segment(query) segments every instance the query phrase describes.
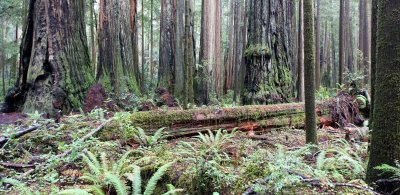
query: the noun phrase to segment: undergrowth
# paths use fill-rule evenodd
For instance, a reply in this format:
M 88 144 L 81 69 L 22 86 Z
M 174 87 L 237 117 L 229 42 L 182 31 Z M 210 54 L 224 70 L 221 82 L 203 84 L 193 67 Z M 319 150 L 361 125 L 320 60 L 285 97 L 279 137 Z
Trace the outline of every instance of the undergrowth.
M 58 124 L 40 117 L 38 113 L 31 115 L 31 119 L 21 126 L 13 125 L 5 127 L 11 131 L 35 124 L 41 125 L 40 129 L 18 139 L 11 140 L 0 151 L 0 162 L 8 162 L 24 164 L 32 164 L 36 166 L 28 175 L 30 167 L 17 170 L 0 166 L 0 193 L 17 194 L 105 194 L 112 192 L 116 194 L 216 194 L 241 194 L 249 189 L 262 194 L 291 194 L 295 193 L 308 194 L 318 194 L 322 192 L 332 192 L 334 182 L 352 182 L 363 179 L 365 172 L 367 151 L 365 143 L 350 143 L 341 139 L 329 140 L 316 150 L 314 146 L 292 146 L 281 140 L 295 140 L 304 139 L 304 133 L 289 130 L 285 133 L 270 134 L 271 138 L 277 137 L 272 144 L 264 140 L 254 140 L 240 132 L 223 130 L 209 131 L 190 138 L 164 140 L 167 135 L 162 128 L 153 133 L 129 124 L 129 113 L 116 113 L 113 119 L 118 124 L 118 128 L 131 132 L 123 136 L 124 141 L 116 140 L 109 141 L 92 138 L 85 141 L 79 139 L 106 120 L 108 113 L 103 110 L 98 110 L 88 114 L 80 113 L 66 117 Z M 312 186 L 303 179 L 301 174 L 320 181 L 320 187 Z M 344 189 L 342 193 L 358 193 L 355 189 Z M 69 155 L 61 157 L 56 156 L 68 151 Z M 138 147 L 132 147 L 131 142 L 137 143 Z M 389 170 L 398 170 L 384 167 Z

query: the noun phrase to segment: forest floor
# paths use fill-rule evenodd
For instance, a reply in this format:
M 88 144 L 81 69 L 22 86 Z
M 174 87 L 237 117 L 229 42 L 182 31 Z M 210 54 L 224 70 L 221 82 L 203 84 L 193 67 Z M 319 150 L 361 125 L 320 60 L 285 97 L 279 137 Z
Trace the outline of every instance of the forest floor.
M 161 194 L 167 191 L 171 194 L 212 194 L 216 191 L 220 194 L 278 194 L 376 194 L 364 182 L 368 144 L 355 137 L 351 137 L 343 130 L 330 127 L 319 129 L 318 135 L 319 147 L 305 145 L 305 130 L 286 128 L 266 130 L 261 133 L 214 131 L 191 137 L 171 138 L 164 134 L 162 128 L 153 135 L 149 135 L 132 125 L 129 113 L 117 113 L 110 119 L 103 117 L 109 115 L 102 110 L 89 113 L 65 116 L 60 119 L 60 124 L 51 119 L 42 119 L 39 114 L 29 114 L 24 120 L 20 114 L 2 115 L 3 119 L 20 119 L 15 123 L 0 126 L 0 136 L 11 137 L 0 149 L 0 183 L 0 194 L 33 194 L 37 192 L 45 194 L 124 194 L 136 189 L 145 190 L 154 187 L 153 194 Z M 111 120 L 117 122 L 122 134 L 127 131 L 133 131 L 132 137 L 116 140 L 102 139 L 98 132 Z M 12 138 L 14 132 L 38 125 L 38 129 L 18 138 Z M 145 184 L 133 185 L 138 178 Z

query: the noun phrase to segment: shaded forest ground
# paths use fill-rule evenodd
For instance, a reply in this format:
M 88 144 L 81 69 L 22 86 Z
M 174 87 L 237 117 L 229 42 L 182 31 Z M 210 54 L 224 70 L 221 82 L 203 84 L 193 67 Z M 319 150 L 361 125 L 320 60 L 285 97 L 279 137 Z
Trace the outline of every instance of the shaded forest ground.
M 73 188 L 88 189 L 95 184 L 81 177 L 91 172 L 91 168 L 84 157 L 91 154 L 100 162 L 111 166 L 122 162 L 123 166 L 134 164 L 140 167 L 142 182 L 146 184 L 159 167 L 170 166 L 158 182 L 154 194 L 160 194 L 167 191 L 166 184 L 172 184 L 177 190 L 173 194 L 211 194 L 216 191 L 221 194 L 262 193 L 331 194 L 335 193 L 374 194 L 363 180 L 366 168 L 367 144 L 359 128 L 354 128 L 353 131 L 330 127 L 323 127 L 318 131 L 320 146 L 316 148 L 305 145 L 305 131 L 289 127 L 274 129 L 265 129 L 260 132 L 235 132 L 231 133 L 220 130 L 216 132 L 207 132 L 195 137 L 169 138 L 161 130 L 153 135 L 147 135 L 133 124 L 131 114 L 122 112 L 112 113 L 99 109 L 86 114 L 77 114 L 61 117 L 58 124 L 52 119 L 43 119 L 39 113 L 28 114 L 27 118 L 1 127 L 2 136 L 8 136 L 16 131 L 35 125 L 40 125 L 39 129 L 17 139 L 10 139 L 0 150 L 0 178 L 15 178 L 16 180 L 3 181 L 0 192 L 5 193 L 18 194 L 38 191 L 42 194 L 56 194 L 63 190 Z M 123 136 L 118 135 L 119 139 L 112 140 L 99 128 L 108 123 L 110 116 Z M 106 194 L 116 194 L 116 187 L 105 179 L 101 172 L 96 174 L 97 183 Z M 115 174 L 123 184 L 132 185 L 124 173 Z M 97 129 L 101 131 L 86 139 L 81 139 Z M 16 114 L 7 118 L 15 119 L 21 115 Z

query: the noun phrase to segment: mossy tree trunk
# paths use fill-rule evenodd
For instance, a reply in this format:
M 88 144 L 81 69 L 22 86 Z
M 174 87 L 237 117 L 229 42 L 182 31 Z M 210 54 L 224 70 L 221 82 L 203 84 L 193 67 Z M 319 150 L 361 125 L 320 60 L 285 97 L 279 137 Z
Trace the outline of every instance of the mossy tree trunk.
M 138 45 L 138 26 L 137 7 L 137 0 L 130 0 L 130 36 L 132 44 L 132 53 L 133 57 L 132 61 L 133 73 L 137 83 L 139 84 L 141 80 L 141 76 L 139 68 L 139 64 Z
M 127 92 L 140 93 L 133 63 L 133 59 L 132 42 L 130 31 L 130 13 L 131 15 L 130 6 L 130 2 L 127 0 L 100 0 L 100 9 L 99 44 L 99 65 L 97 75 L 97 81 L 101 83 L 108 91 L 113 93 L 113 95 L 117 97 L 122 93 Z
M 248 12 L 247 16 L 248 22 L 247 47 L 244 53 L 246 63 L 244 84 L 245 88 L 242 93 L 242 100 L 244 104 L 258 103 L 263 104 L 289 101 L 293 94 L 293 81 L 291 68 L 292 66 L 293 48 L 291 44 L 292 31 L 291 28 L 292 22 L 294 1 L 283 1 L 273 0 L 269 1 L 259 0 L 254 0 L 249 2 Z
M 24 30 L 21 47 L 20 54 L 19 76 L 14 89 L 12 89 L 6 98 L 6 105 L 3 111 L 13 111 L 22 110 L 26 112 L 40 111 L 53 115 L 60 111 L 65 112 L 81 107 L 86 91 L 94 81 L 91 69 L 84 22 L 84 0 L 74 1 L 63 0 L 57 1 L 31 0 Z
M 192 1 L 184 0 L 162 0 L 161 3 L 160 50 L 159 69 L 158 74 L 159 78 L 158 83 L 158 87 L 162 87 L 165 88 L 176 97 L 184 104 L 193 102 L 193 71 L 195 63 L 194 58 L 195 60 L 193 21 L 194 14 L 193 7 L 194 3 Z
M 316 120 L 315 107 L 315 83 L 314 79 L 315 75 L 315 68 L 314 70 L 315 63 L 314 40 L 315 42 L 314 35 L 314 26 L 313 28 L 314 23 L 313 19 L 314 15 L 314 0 L 304 0 L 304 27 L 305 25 L 304 34 L 304 47 L 305 59 L 304 63 L 305 67 L 304 73 L 305 81 L 305 88 L 307 89 L 305 92 L 305 103 L 306 123 L 305 127 L 306 131 L 306 142 L 308 143 L 317 144 Z
M 320 8 L 321 0 L 316 0 L 316 11 L 315 30 L 315 37 L 316 35 L 315 44 L 315 84 L 316 90 L 319 90 L 320 86 L 321 78 L 320 79 L 321 67 L 321 46 L 320 48 L 321 43 L 320 39 L 321 35 L 321 22 L 320 17 L 321 19 Z
M 400 18 L 398 14 L 400 10 L 400 1 L 396 0 L 377 0 L 377 15 L 376 60 L 375 85 L 373 119 L 373 127 L 369 161 L 367 175 L 367 181 L 370 183 L 377 181 L 378 179 L 391 177 L 390 175 L 380 174 L 383 172 L 373 169 L 377 166 L 384 164 L 395 165 L 395 161 L 400 159 L 400 135 L 399 131 L 400 127 L 400 96 L 400 35 Z

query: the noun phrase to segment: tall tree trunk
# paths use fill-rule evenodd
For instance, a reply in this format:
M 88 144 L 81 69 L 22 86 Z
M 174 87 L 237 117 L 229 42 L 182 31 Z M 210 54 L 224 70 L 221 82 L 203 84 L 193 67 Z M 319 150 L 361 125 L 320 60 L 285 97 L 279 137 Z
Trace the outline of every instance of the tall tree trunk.
M 144 0 L 141 0 L 141 34 L 142 38 L 141 43 L 141 50 L 142 54 L 141 57 L 142 61 L 141 66 L 141 71 L 140 88 L 141 91 L 144 95 L 145 81 L 145 66 L 146 62 L 145 55 L 145 43 L 144 24 Z
M 130 0 L 130 36 L 132 44 L 132 62 L 130 66 L 132 70 L 132 74 L 133 74 L 135 79 L 134 81 L 138 84 L 140 84 L 141 78 L 141 76 L 139 68 L 139 61 L 138 42 L 138 26 L 137 7 L 137 0 Z
M 116 97 L 122 93 L 127 91 L 139 94 L 138 85 L 136 81 L 132 64 L 133 58 L 133 54 L 132 47 L 124 47 L 125 44 L 129 46 L 132 45 L 132 42 L 129 30 L 131 21 L 129 16 L 131 12 L 128 0 L 100 0 L 100 15 L 99 38 L 99 65 L 97 75 L 97 80 Z
M 363 5 L 365 1 L 363 0 L 359 0 L 359 32 L 358 39 L 359 37 L 358 44 L 358 49 L 360 53 L 357 56 L 357 63 L 358 67 L 357 69 L 362 72 L 364 72 L 364 67 L 363 69 L 364 63 L 363 61 L 364 59 L 365 54 L 363 53 L 364 49 L 363 43 L 364 45 L 363 39 L 364 35 L 362 34 L 366 31 L 363 29 L 364 27 L 363 23 L 364 25 L 363 18 L 364 18 Z
M 377 0 L 372 0 L 371 7 L 371 12 L 372 10 L 371 17 L 371 86 L 371 93 L 370 114 L 370 124 L 369 126 L 371 131 L 373 129 L 374 119 L 373 111 L 375 103 L 374 104 L 375 96 L 375 92 L 376 72 L 377 52 Z
M 91 53 L 92 69 L 95 70 L 96 70 L 97 63 L 96 58 L 97 60 L 97 55 L 95 37 L 95 32 L 94 27 L 96 22 L 97 24 L 97 20 L 95 19 L 94 12 L 94 1 L 96 0 L 89 0 L 90 20 L 90 33 L 91 33 L 90 37 L 91 43 L 90 41 L 91 47 Z
M 159 64 L 158 77 L 158 87 L 162 87 L 166 88 L 170 92 L 174 92 L 174 87 L 175 77 L 174 79 L 175 71 L 175 31 L 176 9 L 176 0 L 161 0 L 161 11 L 160 34 Z
M 154 72 L 154 61 L 153 57 L 154 49 L 154 44 L 153 31 L 154 33 L 153 26 L 153 14 L 154 0 L 151 0 L 150 17 L 150 59 L 149 63 L 150 69 L 150 86 L 153 86 Z
M 353 72 L 353 68 L 351 63 L 350 62 L 350 53 L 352 52 L 350 49 L 351 44 L 349 43 L 352 41 L 350 35 L 350 22 L 351 24 L 350 17 L 350 1 L 346 0 L 344 6 L 344 40 L 345 38 L 344 47 L 344 64 L 346 65 L 349 72 Z
M 314 38 L 314 23 L 313 19 L 314 15 L 314 5 L 313 0 L 304 0 L 304 44 L 305 62 L 304 60 L 305 68 L 304 72 L 305 82 L 305 86 L 307 89 L 305 92 L 305 102 L 306 124 L 305 128 L 306 130 L 306 142 L 308 143 L 317 144 L 316 122 L 315 105 L 315 79 L 314 81 L 315 71 L 314 67 L 315 65 L 315 59 L 314 54 L 315 56 L 314 45 L 315 47 Z
M 184 44 L 185 42 L 184 51 L 184 80 L 185 78 L 184 87 L 184 107 L 186 108 L 189 103 L 194 104 L 194 82 L 193 78 L 194 74 L 195 54 L 194 30 L 194 0 L 185 0 L 185 21 Z
M 5 68 L 6 64 L 5 57 L 5 51 L 3 48 L 5 47 L 6 37 L 5 28 L 6 30 L 6 22 L 4 21 L 0 21 L 0 22 L 4 28 L 1 29 L 0 34 L 0 47 L 1 45 L 0 52 L 0 67 L 2 68 L 1 73 L 2 71 L 2 95 L 6 95 L 5 77 Z
M 321 58 L 321 50 L 320 43 L 321 45 L 320 36 L 321 27 L 320 22 L 320 0 L 316 0 L 316 8 L 317 6 L 316 14 L 316 18 L 315 25 L 316 31 L 315 36 L 316 34 L 315 47 L 315 84 L 316 90 L 319 90 L 320 86 L 320 82 L 321 80 L 320 76 Z
M 339 84 L 343 84 L 344 80 L 343 79 L 345 59 L 345 37 L 344 32 L 345 34 L 344 17 L 344 6 L 345 0 L 340 0 L 340 10 L 339 29 Z
M 334 27 L 333 23 L 333 19 L 332 18 L 331 29 L 331 38 L 332 56 L 332 62 L 331 60 L 332 68 L 332 83 L 331 87 L 336 87 L 336 85 L 338 82 L 337 76 L 338 76 L 337 70 L 336 57 L 336 50 L 335 43 L 334 30 L 333 32 Z
M 294 4 L 293 1 L 281 1 L 275 0 L 269 1 L 255 0 L 249 2 L 248 27 L 248 40 L 247 47 L 245 51 L 246 68 L 245 73 L 246 74 L 244 83 L 245 89 L 242 94 L 243 103 L 246 104 L 258 103 L 263 104 L 268 103 L 289 101 L 293 94 L 293 86 L 292 73 L 290 69 L 292 65 L 293 47 L 291 47 L 291 34 L 292 30 L 290 28 L 292 23 L 293 9 Z
M 400 67 L 399 63 L 400 59 L 400 31 L 400 21 L 398 16 L 398 12 L 400 8 L 400 2 L 397 0 L 377 0 L 378 9 L 377 12 L 377 40 L 376 44 L 377 48 L 375 80 L 375 92 L 373 116 L 373 127 L 369 161 L 367 175 L 367 181 L 371 183 L 383 178 L 388 178 L 393 175 L 382 174 L 382 171 L 375 169 L 375 167 L 384 164 L 395 166 L 395 161 L 400 159 L 400 100 L 400 84 L 399 79 L 400 71 Z
M 72 109 L 81 107 L 85 95 L 85 91 L 90 87 L 93 82 L 93 76 L 90 67 L 90 59 L 86 40 L 86 34 L 84 26 L 84 1 L 70 1 L 64 0 L 56 1 L 30 0 L 29 13 L 26 21 L 26 25 L 22 41 L 21 48 L 19 71 L 19 76 L 14 89 L 6 97 L 4 111 L 11 111 L 22 110 L 26 112 L 32 112 L 36 110 L 54 115 L 60 111 L 66 113 Z
M 364 58 L 363 62 L 364 76 L 365 74 L 364 80 L 364 84 L 367 85 L 369 81 L 370 63 L 370 45 L 371 47 L 369 32 L 370 34 L 370 27 L 368 13 L 368 2 L 367 0 L 363 0 L 365 1 L 363 4 L 363 31 L 364 29 L 363 35 L 363 39 L 362 37 L 363 43 L 363 53 Z
M 222 93 L 222 70 L 221 51 L 222 47 L 221 36 L 221 0 L 202 0 L 202 15 L 201 24 L 200 51 L 199 58 L 201 66 L 199 73 L 200 84 L 196 85 L 201 89 L 197 89 L 199 90 L 197 102 L 200 104 L 208 104 L 210 99 L 210 95 L 216 95 L 218 98 Z
M 304 91 L 305 90 L 304 85 L 304 21 L 303 4 L 303 0 L 299 0 L 298 23 L 298 72 L 298 100 L 302 102 L 304 102 L 305 98 Z
M 172 93 L 185 104 L 193 102 L 193 75 L 195 60 L 195 51 L 193 23 L 194 11 L 193 2 L 185 0 L 162 0 L 161 3 L 160 49 L 159 76 L 158 87 L 162 87 L 165 88 Z

